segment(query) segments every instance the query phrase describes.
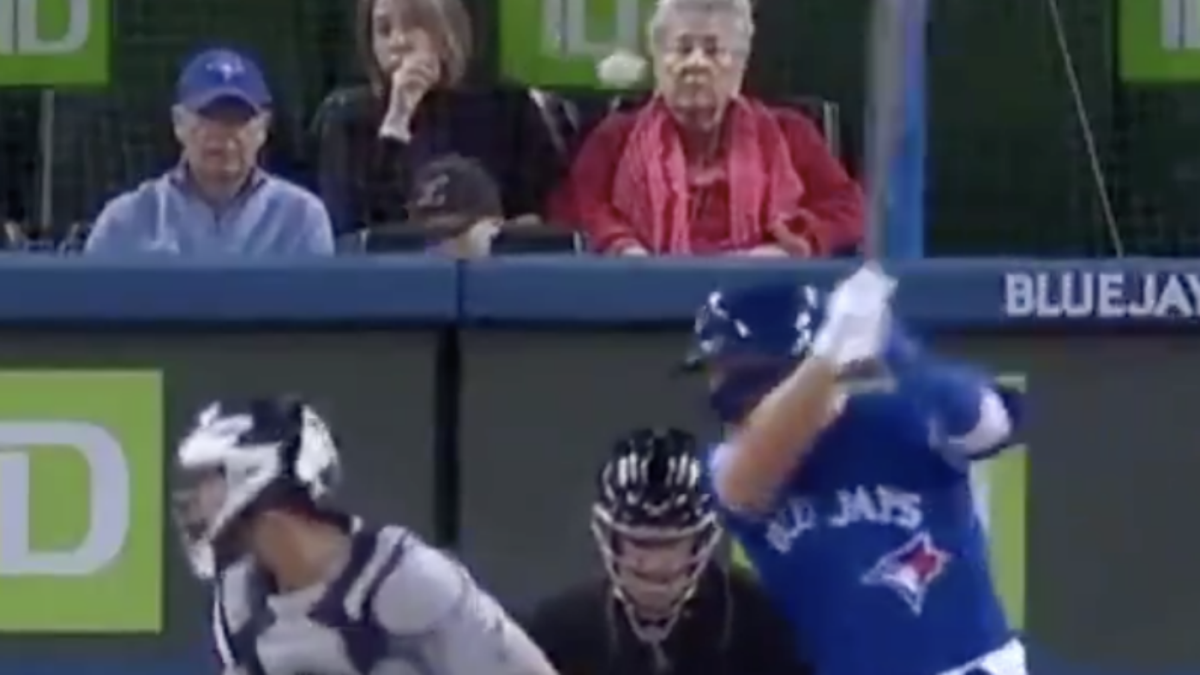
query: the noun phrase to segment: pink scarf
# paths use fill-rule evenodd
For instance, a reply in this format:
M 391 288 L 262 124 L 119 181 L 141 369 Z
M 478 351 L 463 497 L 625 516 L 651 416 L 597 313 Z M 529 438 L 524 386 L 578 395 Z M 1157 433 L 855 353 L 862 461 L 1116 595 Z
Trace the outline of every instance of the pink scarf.
M 650 232 L 644 240 L 652 253 L 691 254 L 691 212 L 689 208 L 688 169 L 681 138 L 669 111 L 658 98 L 641 110 L 626 143 L 613 183 L 613 207 L 639 230 Z M 730 196 L 730 249 L 744 249 L 763 243 L 763 231 L 769 223 L 794 217 L 805 189 L 791 160 L 785 136 L 770 110 L 758 103 L 740 97 L 730 104 L 725 121 L 727 138 L 725 157 Z

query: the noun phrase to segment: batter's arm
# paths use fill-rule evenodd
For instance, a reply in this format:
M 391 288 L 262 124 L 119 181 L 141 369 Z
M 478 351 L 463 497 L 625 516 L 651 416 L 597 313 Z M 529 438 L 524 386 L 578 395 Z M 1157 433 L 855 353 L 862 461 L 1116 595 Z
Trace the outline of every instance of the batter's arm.
M 833 413 L 839 396 L 838 378 L 847 366 L 875 358 L 883 346 L 889 321 L 888 304 L 895 282 L 869 264 L 841 283 L 831 296 L 829 312 L 811 346 L 810 354 L 793 373 L 764 398 L 729 442 L 714 456 L 712 469 L 714 488 L 723 505 L 734 512 L 754 515 L 769 509 L 780 489 L 800 464 Z
M 836 404 L 839 369 L 834 361 L 824 356 L 814 355 L 805 361 L 782 383 L 769 393 L 753 411 L 740 431 L 718 451 L 713 460 L 713 475 L 714 487 L 723 505 L 732 511 L 745 514 L 761 513 L 769 508 L 782 485 L 803 460 Z
M 902 393 L 916 402 L 929 429 L 929 444 L 955 466 L 963 466 L 967 462 L 989 458 L 1007 445 L 1020 421 L 1021 393 L 995 385 L 991 377 L 979 370 L 965 365 L 927 357 L 896 370 Z

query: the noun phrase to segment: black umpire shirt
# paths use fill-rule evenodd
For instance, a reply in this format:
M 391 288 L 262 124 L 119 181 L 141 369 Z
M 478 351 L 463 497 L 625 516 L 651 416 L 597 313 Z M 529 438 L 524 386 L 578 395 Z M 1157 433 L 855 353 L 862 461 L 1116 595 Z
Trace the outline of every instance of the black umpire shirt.
M 683 614 L 662 646 L 666 663 L 656 657 L 653 648 L 635 637 L 624 610 L 613 597 L 607 579 L 578 585 L 538 604 L 526 623 L 528 633 L 562 675 L 812 675 L 812 670 L 800 660 L 790 624 L 779 614 L 756 581 L 740 572 L 730 572 L 713 563 L 702 575 L 696 594 L 683 609 Z

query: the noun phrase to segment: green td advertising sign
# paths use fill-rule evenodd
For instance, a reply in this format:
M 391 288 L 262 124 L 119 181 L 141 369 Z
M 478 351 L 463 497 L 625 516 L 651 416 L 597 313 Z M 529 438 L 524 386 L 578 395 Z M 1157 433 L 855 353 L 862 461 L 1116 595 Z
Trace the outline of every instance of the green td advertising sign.
M 1119 11 L 1120 43 L 1120 71 L 1123 81 L 1138 83 L 1175 83 L 1200 81 L 1200 0 L 1120 0 Z
M 0 371 L 0 598 L 0 633 L 129 633 L 158 632 L 162 627 L 162 385 L 160 373 L 145 371 L 21 371 Z
M 505 0 L 499 2 L 501 67 L 506 77 L 537 87 L 599 87 L 595 71 L 596 64 L 617 49 L 640 51 L 644 40 L 644 26 L 655 4 L 654 0 Z
M 104 85 L 108 83 L 110 72 L 110 0 L 0 0 L 0 86 Z

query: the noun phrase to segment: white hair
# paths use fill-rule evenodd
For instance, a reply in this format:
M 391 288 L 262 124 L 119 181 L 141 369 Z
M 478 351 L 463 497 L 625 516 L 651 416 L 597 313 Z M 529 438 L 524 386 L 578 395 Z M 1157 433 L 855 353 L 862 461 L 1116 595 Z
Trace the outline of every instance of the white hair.
M 686 12 L 721 16 L 731 24 L 734 29 L 735 44 L 731 47 L 740 54 L 748 54 L 754 33 L 753 4 L 752 0 L 658 0 L 654 12 L 647 25 L 648 42 L 652 50 L 656 52 L 660 49 L 666 28 L 677 15 Z

